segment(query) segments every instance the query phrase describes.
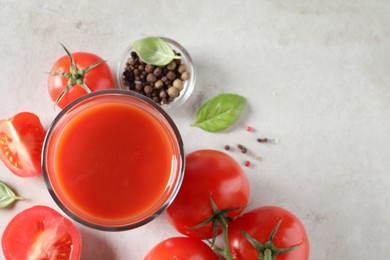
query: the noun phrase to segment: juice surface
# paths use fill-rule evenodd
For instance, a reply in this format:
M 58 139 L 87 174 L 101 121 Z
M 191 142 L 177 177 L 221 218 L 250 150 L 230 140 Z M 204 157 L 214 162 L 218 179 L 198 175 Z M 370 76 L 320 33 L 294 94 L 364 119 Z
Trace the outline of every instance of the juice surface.
M 59 137 L 55 150 L 55 170 L 59 185 L 71 202 L 86 214 L 102 220 L 121 220 L 138 215 L 147 209 L 157 201 L 167 186 L 171 172 L 173 151 L 169 141 L 169 137 L 157 120 L 150 115 L 138 108 L 123 104 L 98 104 L 79 113 L 65 126 Z

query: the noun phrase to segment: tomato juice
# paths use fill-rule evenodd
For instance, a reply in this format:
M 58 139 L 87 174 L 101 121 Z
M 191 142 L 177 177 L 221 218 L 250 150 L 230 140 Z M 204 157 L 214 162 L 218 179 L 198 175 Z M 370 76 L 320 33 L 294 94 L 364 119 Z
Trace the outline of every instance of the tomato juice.
M 43 162 L 43 172 L 49 190 L 54 199 L 63 210 L 76 220 L 90 227 L 105 230 L 123 230 L 133 228 L 147 223 L 164 210 L 173 199 L 177 192 L 182 180 L 184 159 L 183 154 L 183 147 L 180 135 L 173 122 L 164 111 L 148 99 L 124 90 L 106 90 L 89 94 L 64 109 L 54 121 L 48 132 L 44 145 Z

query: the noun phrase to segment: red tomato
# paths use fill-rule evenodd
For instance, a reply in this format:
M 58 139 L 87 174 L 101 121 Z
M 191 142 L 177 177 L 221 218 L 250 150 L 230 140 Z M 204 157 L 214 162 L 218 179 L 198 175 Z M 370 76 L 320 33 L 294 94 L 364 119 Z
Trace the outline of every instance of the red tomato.
M 205 260 L 218 260 L 218 257 L 212 250 L 209 246 L 199 239 L 195 238 L 183 237 L 174 237 L 165 240 L 161 242 L 151 249 L 144 259 L 145 260 L 171 260 L 182 259 Z
M 7 260 L 32 259 L 48 259 L 46 260 L 63 259 L 80 260 L 82 245 L 81 235 L 73 223 L 53 209 L 46 206 L 34 206 L 16 215 L 9 223 L 5 229 L 2 238 L 2 246 L 4 255 Z
M 90 91 L 94 91 L 106 89 L 115 88 L 115 81 L 107 62 L 103 62 L 92 69 L 88 71 L 83 75 L 79 75 L 75 72 L 72 80 L 76 83 L 66 92 L 59 103 L 57 104 L 60 108 L 64 108 L 68 104 L 78 98 L 87 93 L 87 91 L 81 87 L 81 81 L 88 87 Z M 71 60 L 69 55 L 65 55 L 56 61 L 53 66 L 48 78 L 48 87 L 49 93 L 53 101 L 56 101 L 67 86 L 68 86 L 69 78 L 62 75 L 55 74 L 52 72 L 63 73 L 67 73 L 71 71 Z M 97 62 L 102 61 L 100 57 L 92 53 L 80 52 L 71 54 L 74 61 L 75 69 L 79 72 Z M 76 77 L 80 77 L 77 80 Z
M 241 209 L 230 211 L 227 215 L 232 218 L 238 215 L 248 203 L 249 195 L 249 183 L 239 164 L 230 156 L 222 152 L 214 150 L 200 150 L 186 155 L 186 167 L 183 182 L 177 196 L 171 205 L 166 211 L 166 215 L 168 219 L 179 232 L 188 236 L 200 238 L 211 238 L 213 235 L 213 227 L 211 223 L 196 229 L 190 228 L 201 223 L 214 213 L 210 201 L 210 196 L 220 210 L 239 208 Z
M 11 171 L 15 174 L 22 177 L 28 177 L 37 175 L 42 172 L 41 161 L 41 151 L 46 132 L 43 127 L 39 119 L 35 114 L 27 112 L 22 112 L 9 119 L 4 120 L 0 120 L 0 158 Z
M 259 252 L 248 241 L 244 236 L 241 230 L 245 231 L 247 233 L 253 238 L 259 242 L 264 244 L 268 239 L 271 233 L 277 225 L 277 223 L 281 220 L 280 225 L 276 232 L 272 241 L 274 246 L 277 248 L 287 248 L 301 244 L 298 248 L 296 248 L 289 252 L 277 255 L 276 260 L 305 260 L 309 259 L 309 241 L 303 224 L 293 214 L 286 210 L 278 207 L 270 206 L 255 209 L 242 215 L 229 224 L 229 233 L 228 231 L 229 244 L 232 254 L 236 260 L 255 260 L 259 259 Z

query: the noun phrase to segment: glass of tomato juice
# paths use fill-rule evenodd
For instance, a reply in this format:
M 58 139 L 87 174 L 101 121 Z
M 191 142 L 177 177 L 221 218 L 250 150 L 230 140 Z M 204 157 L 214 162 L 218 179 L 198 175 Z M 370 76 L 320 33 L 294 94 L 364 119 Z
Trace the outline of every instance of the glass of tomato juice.
M 115 89 L 93 92 L 78 99 L 62 110 L 54 120 L 48 131 L 44 142 L 42 155 L 43 175 L 50 194 L 62 210 L 75 220 L 87 226 L 97 229 L 109 231 L 127 230 L 146 224 L 160 214 L 172 201 L 177 193 L 183 178 L 185 160 L 181 136 L 173 121 L 164 110 L 148 98 L 131 91 Z

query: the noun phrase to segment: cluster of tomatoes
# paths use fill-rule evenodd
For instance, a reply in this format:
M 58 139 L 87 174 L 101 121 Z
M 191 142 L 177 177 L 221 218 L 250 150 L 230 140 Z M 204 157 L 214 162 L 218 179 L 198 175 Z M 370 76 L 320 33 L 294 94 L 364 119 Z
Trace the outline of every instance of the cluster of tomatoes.
M 53 209 L 46 206 L 37 205 L 27 209 L 14 216 L 5 229 L 2 235 L 2 248 L 5 259 L 80 259 L 82 248 L 81 235 L 73 223 Z M 99 90 L 115 88 L 115 81 L 109 66 L 98 56 L 92 53 L 78 52 L 72 54 L 64 47 L 67 54 L 56 61 L 48 78 L 48 91 L 55 104 L 62 108 L 86 93 Z M 10 171 L 21 177 L 32 177 L 42 173 L 41 156 L 42 148 L 46 132 L 38 116 L 29 112 L 21 112 L 10 118 L 0 120 L 0 158 Z
M 297 217 L 283 208 L 271 206 L 257 208 L 249 211 L 245 211 L 250 198 L 250 192 L 248 180 L 239 164 L 228 154 L 215 150 L 198 150 L 187 155 L 184 179 L 178 195 L 166 211 L 165 214 L 170 223 L 184 236 L 170 238 L 161 242 L 151 249 L 144 260 L 163 259 L 217 259 L 221 257 L 225 259 L 247 260 L 256 259 L 304 260 L 309 258 L 309 241 L 304 227 Z
M 144 260 L 161 259 L 238 259 L 250 260 L 255 259 L 304 260 L 309 258 L 309 241 L 302 223 L 292 214 L 286 210 L 278 207 L 263 207 L 246 211 L 250 197 L 250 186 L 246 176 L 237 162 L 227 154 L 214 150 L 199 150 L 187 155 L 185 173 L 181 188 L 175 199 L 165 212 L 167 219 L 183 236 L 170 238 L 159 243 L 147 253 Z M 66 259 L 79 259 L 81 255 L 81 237 L 74 224 L 54 210 L 45 206 L 35 206 L 16 215 L 7 226 L 2 237 L 3 252 L 6 259 L 55 259 L 60 255 Z M 48 79 L 48 87 L 50 95 L 57 105 L 62 108 L 79 97 L 89 92 L 115 87 L 115 82 L 109 67 L 100 57 L 90 53 L 71 53 L 64 47 L 67 54 L 58 60 L 54 65 Z M 8 119 L 0 121 L 0 158 L 11 171 L 19 176 L 28 177 L 41 174 L 41 151 L 46 132 L 37 116 L 27 111 Z
M 63 108 L 73 101 L 89 92 L 106 89 L 115 88 L 115 81 L 109 66 L 97 55 L 90 53 L 81 52 L 71 53 L 64 47 L 68 54 L 57 60 L 54 64 L 48 78 L 48 93 L 59 108 Z M 41 174 L 41 154 L 42 146 L 46 132 L 38 116 L 29 112 L 22 112 L 9 119 L 0 120 L 0 158 L 9 169 L 15 174 L 22 177 L 29 177 Z

